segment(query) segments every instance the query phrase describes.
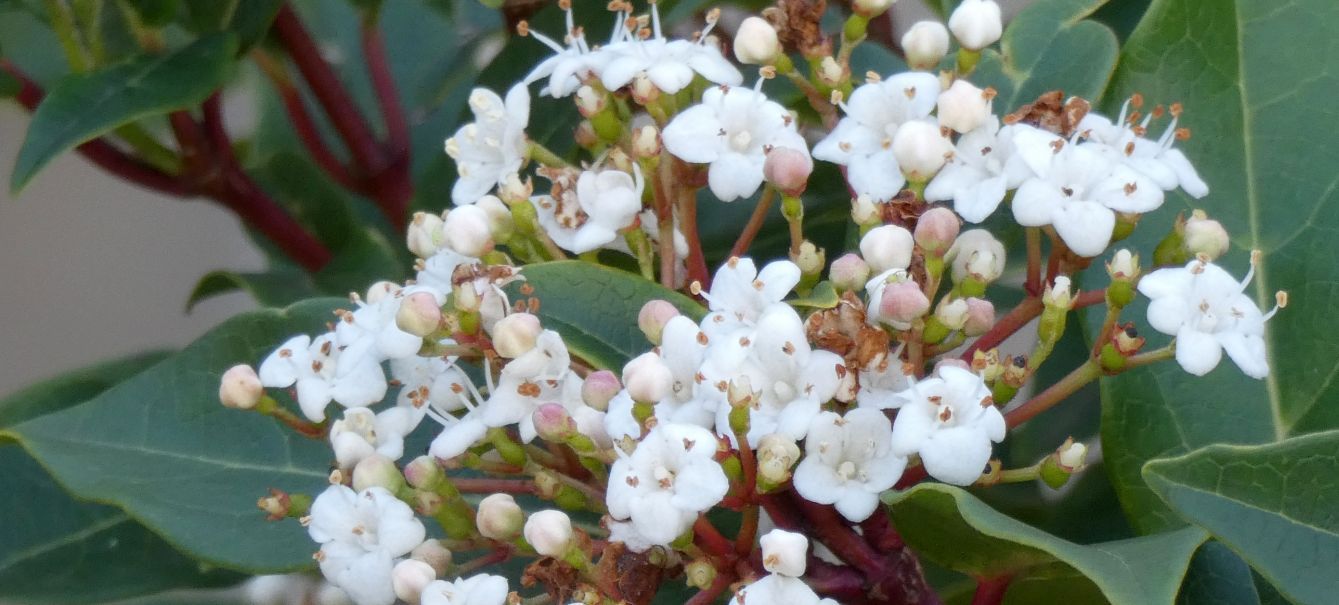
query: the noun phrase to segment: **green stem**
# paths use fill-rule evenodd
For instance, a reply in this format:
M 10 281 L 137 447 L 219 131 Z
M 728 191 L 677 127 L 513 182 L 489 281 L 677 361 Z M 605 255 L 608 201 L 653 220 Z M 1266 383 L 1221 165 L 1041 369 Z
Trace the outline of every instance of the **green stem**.
M 535 141 L 529 141 L 528 148 L 528 154 L 530 159 L 548 167 L 561 168 L 565 168 L 571 166 L 565 160 L 541 144 Z
M 1069 374 L 1042 392 L 1018 407 L 1005 414 L 1006 424 L 1011 428 L 1023 423 L 1067 398 L 1084 386 L 1100 377 L 1102 373 L 1100 366 L 1096 361 L 1089 359 Z
M 77 31 L 72 13 L 62 0 L 46 0 L 44 4 L 51 26 L 57 37 L 68 64 L 73 72 L 80 73 L 88 71 L 91 65 Z

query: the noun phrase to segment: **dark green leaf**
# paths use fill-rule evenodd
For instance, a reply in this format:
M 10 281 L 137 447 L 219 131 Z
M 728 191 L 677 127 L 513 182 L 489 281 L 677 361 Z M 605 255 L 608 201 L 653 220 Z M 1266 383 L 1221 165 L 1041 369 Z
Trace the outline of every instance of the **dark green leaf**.
M 1339 576 L 1332 572 L 1339 567 L 1339 430 L 1296 437 L 1277 443 L 1256 446 L 1212 445 L 1182 456 L 1151 461 L 1144 468 L 1144 477 L 1150 487 L 1184 518 L 1206 528 L 1258 570 L 1285 595 L 1303 604 L 1332 603 L 1339 592 Z
M 184 2 L 185 8 L 182 12 L 183 22 L 191 31 L 203 34 L 220 31 L 229 31 L 237 35 L 239 40 L 238 53 L 244 52 L 263 38 L 283 2 L 279 0 L 213 0 L 204 2 L 196 1 Z
M 1051 90 L 1062 89 L 1066 94 L 1098 99 L 1106 87 L 1116 64 L 1119 49 L 1115 34 L 1106 26 L 1088 18 L 1108 0 L 1040 0 L 1029 5 L 1010 22 L 1000 42 L 1001 51 L 985 50 L 977 70 L 971 76 L 974 85 L 994 87 L 999 94 L 993 103 L 997 111 L 1009 112 Z
M 120 0 L 134 10 L 139 20 L 146 26 L 153 28 L 160 28 L 168 24 L 175 18 L 180 7 L 179 0 Z
M 237 363 L 256 363 L 283 339 L 296 333 L 321 329 L 342 299 L 307 301 L 283 310 L 262 310 L 240 315 L 221 325 L 178 354 L 85 403 L 11 427 L 10 432 L 63 485 L 81 497 L 118 506 L 184 552 L 221 566 L 250 571 L 279 571 L 310 566 L 312 545 L 298 523 L 269 523 L 255 507 L 255 499 L 272 487 L 310 493 L 323 487 L 330 456 L 328 444 L 300 437 L 265 416 L 226 409 L 217 402 L 217 382 L 223 370 Z
M 1218 541 L 1210 541 L 1200 548 L 1192 560 L 1177 600 L 1177 605 L 1259 605 L 1259 599 L 1249 566 Z
M 1201 201 L 1173 195 L 1158 213 L 1145 217 L 1131 244 L 1147 252 L 1169 230 L 1172 215 L 1190 208 L 1203 208 L 1232 232 L 1235 246 L 1222 261 L 1238 275 L 1244 273 L 1250 248 L 1264 252 L 1251 293 L 1265 310 L 1272 306 L 1274 290 L 1289 290 L 1290 306 L 1266 325 L 1266 344 L 1274 356 L 1271 376 L 1263 382 L 1245 378 L 1226 357 L 1217 370 L 1203 378 L 1192 377 L 1170 362 L 1103 381 L 1103 442 L 1109 471 L 1133 523 L 1143 531 L 1157 531 L 1181 523 L 1142 482 L 1140 470 L 1149 459 L 1183 453 L 1213 443 L 1264 443 L 1303 433 L 1339 427 L 1339 406 L 1325 405 L 1339 398 L 1339 342 L 1327 336 L 1339 330 L 1334 284 L 1339 282 L 1339 240 L 1332 231 L 1339 221 L 1338 152 L 1316 135 L 1318 124 L 1333 122 L 1333 100 L 1339 96 L 1339 75 L 1326 67 L 1339 62 L 1339 4 L 1328 0 L 1290 0 L 1277 2 L 1156 0 L 1127 42 L 1105 106 L 1115 112 L 1129 94 L 1140 91 L 1150 103 L 1185 102 L 1181 125 L 1189 127 L 1194 137 L 1179 144 L 1213 191 Z M 1289 48 L 1306 49 L 1304 58 L 1278 50 L 1283 39 Z M 1143 307 L 1129 309 L 1130 318 L 1143 318 Z M 1149 346 L 1162 345 L 1163 337 L 1153 336 Z
M 920 555 L 942 566 L 977 577 L 1015 576 L 1020 579 L 1065 578 L 1071 593 L 1084 591 L 1072 585 L 1081 574 L 1112 603 L 1138 605 L 1172 602 L 1193 553 L 1207 535 L 1197 528 L 1186 528 L 1158 535 L 1085 546 L 1062 540 L 995 511 L 962 489 L 942 484 L 925 483 L 903 492 L 885 495 L 895 524 L 904 539 Z
M 152 593 L 179 587 L 224 585 L 238 581 L 239 576 L 221 571 L 211 571 L 186 558 L 117 508 L 75 501 L 18 445 L 0 445 L 0 510 L 6 511 L 6 521 L 0 524 L 0 600 L 29 603 L 90 603 Z M 0 401 L 0 427 L 79 404 L 166 357 L 166 353 L 150 353 L 70 372 L 30 387 Z
M 243 291 L 253 298 L 261 307 L 282 307 L 304 299 L 315 297 L 319 294 L 310 277 L 304 272 L 293 269 L 277 269 L 273 271 L 260 273 L 240 273 L 224 270 L 213 271 L 202 277 L 190 294 L 186 303 L 188 312 L 194 308 L 196 304 L 210 298 L 236 291 Z
M 546 328 L 559 332 L 573 354 L 599 368 L 620 370 L 628 360 L 649 350 L 652 346 L 637 327 L 637 316 L 644 303 L 652 299 L 664 299 L 675 305 L 680 311 L 696 320 L 702 317 L 704 309 L 693 300 L 634 274 L 578 261 L 561 261 L 526 266 L 522 273 L 529 287 L 533 288 L 532 297 L 538 300 L 538 314 Z M 513 302 L 517 300 L 521 286 L 515 283 L 510 289 Z
M 67 76 L 55 85 L 34 113 L 11 178 L 11 188 L 15 191 L 21 190 L 35 174 L 56 156 L 76 146 L 130 122 L 197 104 L 225 83 L 232 72 L 232 55 L 236 48 L 236 38 L 225 33 L 202 38 L 179 50 L 167 54 L 142 56 L 131 61 L 94 72 Z

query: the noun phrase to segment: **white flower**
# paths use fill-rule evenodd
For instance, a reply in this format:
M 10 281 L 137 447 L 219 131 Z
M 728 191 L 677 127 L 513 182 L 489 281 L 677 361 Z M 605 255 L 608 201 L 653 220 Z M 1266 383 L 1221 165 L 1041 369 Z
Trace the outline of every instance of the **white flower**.
M 971 229 L 961 233 L 950 248 L 945 257 L 951 261 L 951 277 L 957 283 L 970 276 L 983 282 L 991 282 L 999 278 L 1005 268 L 1006 260 L 1006 252 L 1003 244 L 992 235 L 990 231 L 985 229 Z
M 1279 308 L 1263 314 L 1256 304 L 1244 291 L 1253 277 L 1254 263 L 1241 283 L 1216 264 L 1195 260 L 1185 267 L 1159 269 L 1143 277 L 1138 283 L 1138 291 L 1151 299 L 1148 309 L 1148 322 L 1159 332 L 1175 336 L 1175 357 L 1184 370 L 1197 376 L 1206 374 L 1218 365 L 1224 350 L 1242 371 L 1253 378 L 1262 379 L 1268 375 L 1269 369 L 1263 334 L 1264 324 Z
M 690 528 L 700 513 L 709 510 L 724 497 L 729 487 L 728 480 L 722 468 L 713 458 L 717 450 L 717 439 L 711 432 L 698 426 L 668 423 L 658 425 L 644 438 L 631 455 L 621 457 L 612 465 L 606 499 L 610 516 L 617 520 L 630 520 L 638 534 L 654 544 L 667 545 Z
M 632 225 L 642 208 L 642 196 L 644 182 L 639 166 L 633 163 L 633 174 L 613 169 L 583 171 L 577 179 L 575 191 L 569 191 L 560 197 L 538 196 L 531 198 L 531 202 L 536 208 L 539 220 L 548 235 L 562 248 L 580 254 L 602 247 L 616 240 L 620 231 Z
M 716 271 L 710 291 L 701 295 L 709 301 L 710 314 L 702 321 L 702 329 L 710 337 L 731 333 L 739 326 L 752 326 L 766 309 L 774 303 L 779 302 L 799 283 L 801 272 L 798 266 L 789 261 L 775 261 L 768 264 L 759 272 L 751 258 L 731 258 Z
M 459 578 L 452 582 L 438 580 L 426 585 L 420 598 L 421 605 L 504 605 L 509 592 L 508 582 L 505 577 L 485 574 L 480 574 L 467 578 Z
M 927 118 L 935 107 L 941 89 L 937 76 L 922 72 L 907 72 L 894 75 L 885 80 L 865 84 L 857 88 L 843 107 L 846 114 L 830 134 L 814 147 L 813 157 L 846 166 L 848 183 L 856 194 L 887 200 L 897 194 L 906 182 L 893 153 L 893 140 L 899 127 L 909 121 Z
M 1028 178 L 1036 175 L 1033 166 L 1047 166 L 1053 153 L 1051 143 L 1060 138 L 1025 124 L 1015 124 L 1001 128 L 998 119 L 991 115 L 980 127 L 965 134 L 959 139 L 952 159 L 926 187 L 925 196 L 928 201 L 954 200 L 954 210 L 968 222 L 979 223 L 993 213 L 1003 199 L 1007 190 L 1016 189 Z
M 791 532 L 779 529 L 773 529 L 759 538 L 762 555 L 763 566 L 767 571 L 784 576 L 795 577 L 803 576 L 807 567 L 808 539 L 804 534 Z
M 416 427 L 423 416 L 422 412 L 412 407 L 397 406 L 375 413 L 367 408 L 353 408 L 345 410 L 343 418 L 333 423 L 330 430 L 330 438 L 337 462 L 341 468 L 351 468 L 365 458 L 377 454 L 392 460 L 398 460 L 404 454 L 404 437 Z
M 522 167 L 527 155 L 527 145 L 524 130 L 528 124 L 530 107 L 529 91 L 524 84 L 517 84 L 508 91 L 505 101 L 494 92 L 481 88 L 475 88 L 468 101 L 476 121 L 463 125 L 445 144 L 446 153 L 456 162 L 459 176 L 452 190 L 452 201 L 458 205 L 471 204 L 513 175 Z
M 547 78 L 547 83 L 539 92 L 557 98 L 569 96 L 581 86 L 584 79 L 591 76 L 597 77 L 604 65 L 613 56 L 609 53 L 599 50 L 592 51 L 584 37 L 584 29 L 575 26 L 572 8 L 569 3 L 565 9 L 566 23 L 565 47 L 542 33 L 526 28 L 525 34 L 532 36 L 556 53 L 552 56 L 539 63 L 523 80 L 526 85 Z M 617 19 L 622 20 L 622 12 Z
M 809 153 L 803 138 L 797 131 L 794 119 L 786 109 L 756 90 L 736 87 L 720 86 L 704 91 L 701 103 L 678 114 L 663 130 L 662 139 L 667 150 L 678 158 L 690 163 L 709 164 L 708 185 L 715 196 L 725 202 L 752 195 L 764 181 L 764 165 L 768 150 L 775 147 L 786 147 Z
M 322 573 L 329 581 L 343 589 L 359 605 L 391 605 L 395 600 L 391 577 L 394 559 L 405 555 L 425 540 L 425 528 L 409 507 L 383 488 L 370 488 L 360 493 L 341 485 L 332 485 L 316 498 L 311 508 L 308 532 L 312 539 L 321 545 L 318 559 Z
M 570 411 L 581 405 L 581 378 L 570 370 L 570 356 L 565 344 L 557 333 L 546 329 L 539 335 L 534 348 L 503 366 L 496 386 L 491 388 L 487 401 L 478 409 L 479 419 L 487 426 L 496 428 L 516 424 L 523 442 L 531 442 L 536 435 L 533 417 L 534 410 L 543 403 L 554 402 L 561 404 Z
M 837 600 L 821 598 L 801 579 L 775 574 L 769 574 L 739 590 L 731 600 L 730 605 L 766 604 L 771 605 L 838 605 Z
M 843 417 L 831 412 L 823 412 L 814 419 L 805 442 L 806 455 L 794 472 L 793 484 L 798 494 L 808 500 L 821 504 L 835 504 L 836 509 L 849 521 L 858 522 L 867 519 L 877 507 L 879 493 L 892 487 L 904 472 L 907 459 L 890 448 L 892 429 L 886 416 L 878 409 L 858 408 L 850 411 Z
M 335 347 L 335 335 L 323 334 L 313 341 L 309 336 L 299 335 L 288 340 L 262 362 L 259 369 L 260 382 L 266 387 L 283 388 L 296 385 L 296 398 L 305 416 L 316 423 L 325 419 L 325 407 L 333 400 L 347 407 L 364 407 L 380 401 L 386 393 L 387 383 L 381 367 L 370 351 L 372 343 L 365 340 L 345 348 Z
M 719 48 L 709 42 L 708 33 L 715 24 L 714 20 L 708 22 L 708 27 L 701 33 L 697 42 L 685 40 L 668 40 L 662 35 L 657 3 L 651 3 L 651 31 L 645 35 L 627 28 L 626 13 L 620 13 L 616 20 L 614 40 L 602 51 L 610 54 L 609 62 L 600 71 L 601 81 L 605 88 L 612 91 L 627 85 L 640 74 L 644 74 L 661 92 L 674 95 L 690 84 L 697 74 L 709 81 L 721 85 L 736 86 L 742 82 L 742 75 L 721 53 Z
M 860 389 L 857 395 L 857 405 L 862 408 L 887 409 L 894 409 L 901 406 L 903 402 L 896 395 L 904 391 L 910 386 L 912 378 L 906 365 L 899 358 L 901 347 L 890 352 L 878 353 L 858 372 Z
M 445 296 L 438 289 L 417 285 L 373 296 L 371 291 L 366 300 L 356 300 L 357 310 L 340 313 L 340 320 L 335 327 L 336 342 L 340 347 L 360 348 L 363 341 L 367 341 L 371 351 L 381 359 L 400 359 L 413 356 L 419 351 L 423 343 L 423 338 L 399 328 L 397 315 L 405 298 L 410 295 L 420 293 L 430 294 L 438 305 L 445 303 Z
M 1114 122 L 1102 115 L 1090 112 L 1080 121 L 1077 130 L 1091 142 L 1086 145 L 1093 145 L 1108 157 L 1125 164 L 1154 181 L 1164 190 L 1171 190 L 1179 187 L 1193 198 L 1201 198 L 1208 194 L 1208 187 L 1182 152 L 1172 147 L 1185 131 L 1176 128 L 1180 112 L 1179 106 L 1173 106 L 1171 122 L 1160 137 L 1155 141 L 1142 136 L 1155 114 L 1150 113 L 1137 128 L 1127 121 L 1127 113 L 1133 99 L 1126 101 L 1118 117 Z
M 904 457 L 918 452 L 928 474 L 937 479 L 955 485 L 969 485 L 979 478 L 990 458 L 992 450 L 991 442 L 1003 441 L 1006 429 L 1004 418 L 990 397 L 990 391 L 979 376 L 967 370 L 951 366 L 941 366 L 935 376 L 916 383 L 901 395 L 904 401 L 893 427 L 891 448 Z
M 1012 203 L 1015 219 L 1023 226 L 1053 225 L 1064 243 L 1077 254 L 1088 257 L 1098 256 L 1109 246 L 1116 219 L 1114 212 L 1143 213 L 1158 208 L 1164 200 L 1164 193 L 1153 181 L 1124 164 L 1113 164 L 1098 152 L 1085 145 L 1065 144 L 1053 158 L 1050 166 L 1039 177 L 1027 179 L 1016 192 Z
M 457 369 L 446 389 L 457 396 L 447 400 L 440 406 L 430 394 L 428 401 L 429 405 L 425 409 L 426 415 L 443 426 L 444 430 L 435 437 L 429 448 L 429 454 L 439 459 L 450 459 L 462 454 L 485 436 L 488 427 L 482 420 L 478 406 L 485 400 L 477 388 L 464 372 Z M 465 411 L 460 417 L 450 413 L 464 407 Z M 484 373 L 488 376 L 489 372 L 486 364 Z

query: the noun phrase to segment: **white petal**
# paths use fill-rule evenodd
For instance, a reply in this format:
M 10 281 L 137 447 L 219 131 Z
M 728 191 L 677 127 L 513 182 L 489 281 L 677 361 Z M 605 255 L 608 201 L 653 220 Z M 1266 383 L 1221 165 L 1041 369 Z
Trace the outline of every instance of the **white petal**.
M 1239 332 L 1221 332 L 1215 335 L 1231 359 L 1246 375 L 1258 379 L 1263 379 L 1268 376 L 1269 370 L 1264 339 L 1257 335 L 1245 335 Z
M 812 455 L 803 459 L 796 468 L 793 477 L 793 486 L 799 495 L 810 501 L 821 504 L 832 504 L 836 502 L 847 488 L 844 481 L 838 477 L 833 467 L 826 464 Z
M 958 426 L 937 431 L 920 449 L 921 458 L 929 475 L 943 482 L 961 486 L 967 486 L 976 481 L 983 472 L 991 454 L 991 442 L 983 432 L 972 427 Z
M 1190 310 L 1184 298 L 1168 296 L 1154 299 L 1150 302 L 1147 312 L 1148 323 L 1157 331 L 1169 335 L 1176 335 L 1180 328 L 1190 318 Z
M 1164 298 L 1176 298 L 1185 300 L 1189 298 L 1194 275 L 1185 268 L 1162 268 L 1154 271 L 1144 276 L 1139 280 L 1137 288 L 1139 292 L 1145 296 L 1153 299 Z
M 1209 187 L 1200 177 L 1192 165 L 1180 150 L 1174 149 L 1169 149 L 1162 154 L 1163 159 L 1176 173 L 1182 190 L 1192 197 L 1201 198 L 1209 193 Z
M 996 210 L 1006 194 L 1006 177 L 1002 175 L 982 180 L 958 192 L 954 197 L 954 209 L 966 222 L 977 223 L 982 222 Z
M 1110 243 L 1115 224 L 1115 215 L 1112 210 L 1096 202 L 1082 201 L 1070 201 L 1058 207 L 1052 219 L 1052 223 L 1064 243 L 1075 253 L 1087 257 L 1093 257 L 1102 254 Z
M 728 202 L 738 198 L 751 196 L 763 182 L 763 157 L 746 156 L 738 153 L 727 152 L 721 154 L 710 166 L 708 173 L 708 184 L 714 195 L 723 202 Z
M 678 158 L 691 163 L 705 163 L 714 162 L 721 154 L 723 143 L 719 134 L 723 127 L 713 107 L 701 104 L 689 108 L 676 116 L 662 131 L 662 140 L 667 150 Z
M 1215 368 L 1221 359 L 1223 348 L 1219 341 L 1212 335 L 1195 329 L 1191 326 L 1184 326 L 1177 332 L 1175 347 L 1175 356 L 1177 361 L 1185 371 L 1193 375 L 1202 376 Z
M 851 186 L 858 194 L 866 194 L 881 200 L 890 199 L 898 193 L 905 183 L 905 178 L 894 157 L 891 148 L 867 155 L 853 156 L 848 166 L 847 176 Z
M 847 489 L 835 503 L 835 507 L 840 514 L 852 523 L 857 523 L 868 519 L 878 506 L 878 495 L 863 490 Z
M 1015 219 L 1020 225 L 1036 227 L 1050 224 L 1055 208 L 1064 202 L 1060 192 L 1050 183 L 1039 178 L 1033 178 L 1024 181 L 1017 190 L 1012 201 L 1012 208 Z

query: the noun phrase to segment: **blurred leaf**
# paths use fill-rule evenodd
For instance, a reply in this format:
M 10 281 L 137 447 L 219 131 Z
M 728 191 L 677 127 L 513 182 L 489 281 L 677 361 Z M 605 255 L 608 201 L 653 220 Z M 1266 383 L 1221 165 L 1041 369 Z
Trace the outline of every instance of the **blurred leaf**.
M 1107 26 L 1087 18 L 1108 0 L 1040 0 L 1028 5 L 1009 24 L 1000 42 L 1001 51 L 986 50 L 971 80 L 978 86 L 992 86 L 999 93 L 994 102 L 995 111 L 1009 112 L 1051 90 L 1062 89 L 1066 94 L 1092 99 L 1100 98 L 1116 65 L 1118 45 L 1115 35 Z
M 118 0 L 133 9 L 138 17 L 145 26 L 152 28 L 160 28 L 165 26 L 175 18 L 181 5 L 179 0 Z M 224 5 L 229 2 L 219 2 Z
M 232 35 L 220 34 L 202 38 L 179 50 L 161 55 L 148 55 L 98 71 L 67 76 L 57 83 L 33 114 L 11 178 L 11 189 L 17 193 L 48 162 L 65 151 L 125 124 L 199 103 L 224 84 L 232 71 L 232 57 L 237 42 Z
M 243 53 L 262 40 L 284 0 L 212 0 L 210 1 L 187 1 L 181 14 L 183 23 L 189 30 L 201 34 L 221 31 L 232 32 L 238 36 L 238 54 Z
M 282 340 L 296 333 L 321 329 L 343 299 L 317 299 L 280 310 L 261 310 L 234 317 L 169 359 L 82 404 L 10 427 L 8 435 L 17 439 L 59 482 L 81 498 L 116 505 L 185 553 L 225 567 L 254 572 L 270 572 L 310 567 L 312 545 L 299 523 L 269 523 L 255 507 L 256 498 L 272 487 L 312 494 L 324 485 L 330 454 L 327 442 L 302 438 L 266 416 L 226 409 L 217 402 L 218 379 L 224 370 L 236 363 L 257 363 Z
M 1317 67 L 1339 63 L 1339 4 L 1328 0 L 1293 0 L 1266 3 L 1156 0 L 1129 39 L 1105 104 L 1113 112 L 1132 92 L 1140 91 L 1150 103 L 1185 102 L 1181 123 L 1195 136 L 1179 144 L 1213 191 L 1207 198 L 1192 201 L 1179 194 L 1170 195 L 1163 209 L 1145 219 L 1128 245 L 1147 253 L 1167 231 L 1175 213 L 1201 207 L 1233 233 L 1234 248 L 1220 261 L 1237 275 L 1244 274 L 1250 248 L 1264 251 L 1249 293 L 1264 310 L 1272 307 L 1274 290 L 1290 291 L 1289 307 L 1266 325 L 1265 340 L 1272 357 L 1272 374 L 1262 382 L 1245 377 L 1226 356 L 1215 371 L 1200 379 L 1169 362 L 1103 380 L 1103 443 L 1108 467 L 1128 515 L 1140 531 L 1159 531 L 1182 523 L 1145 485 L 1139 471 L 1149 459 L 1180 454 L 1213 443 L 1261 443 L 1339 426 L 1339 406 L 1328 404 L 1339 397 L 1339 342 L 1324 336 L 1339 331 L 1339 315 L 1334 314 L 1339 268 L 1333 261 L 1339 251 L 1334 225 L 1339 224 L 1339 149 L 1317 136 L 1317 124 L 1334 122 L 1333 99 L 1339 96 L 1339 74 Z M 1277 49 L 1282 39 L 1292 48 L 1307 49 L 1305 60 Z M 1143 320 L 1146 306 L 1141 303 L 1126 310 L 1127 317 Z M 1166 338 L 1150 333 L 1150 346 L 1160 346 Z
M 619 371 L 628 360 L 649 350 L 651 345 L 637 326 L 637 317 L 644 303 L 652 299 L 663 299 L 672 303 L 683 313 L 698 321 L 706 311 L 693 300 L 634 274 L 578 261 L 559 261 L 525 266 L 522 274 L 526 280 L 508 287 L 512 300 L 517 302 L 522 287 L 534 288 L 530 296 L 538 300 L 538 315 L 546 327 L 560 333 L 573 355 L 590 363 L 597 368 Z
M 1339 566 L 1339 430 L 1290 438 L 1282 442 L 1257 446 L 1211 445 L 1182 456 L 1151 461 L 1144 468 L 1144 477 L 1151 489 L 1184 518 L 1208 529 L 1213 535 L 1248 561 L 1288 597 L 1307 604 L 1332 603 L 1339 592 L 1339 577 L 1331 572 Z
M 885 495 L 895 525 L 905 540 L 920 555 L 940 565 L 976 577 L 1065 578 L 1066 592 L 1089 592 L 1075 576 L 1081 575 L 1115 605 L 1140 605 L 1172 603 L 1193 552 L 1205 540 L 1206 534 L 1198 528 L 1186 528 L 1158 535 L 1085 546 L 1062 540 L 997 512 L 960 488 L 936 483 L 923 483 L 909 490 Z
M 236 291 L 242 291 L 246 293 L 262 307 L 283 307 L 298 301 L 317 296 L 318 292 L 309 275 L 299 270 L 281 268 L 269 272 L 253 273 L 240 273 L 224 270 L 213 271 L 203 276 L 189 295 L 186 305 L 187 312 L 191 311 L 196 305 L 204 300 Z
M 831 281 L 821 281 L 806 295 L 785 301 L 789 304 L 796 307 L 818 309 L 831 309 L 838 305 L 840 298 Z
M 1202 546 L 1192 559 L 1187 575 L 1177 599 L 1177 605 L 1259 605 L 1260 601 L 1248 565 L 1219 542 L 1211 540 Z
M 1109 1 L 1091 15 L 1092 19 L 1110 27 L 1122 41 L 1126 40 L 1148 10 L 1152 0 L 1120 0 L 1118 1 Z
M 212 571 L 185 557 L 115 507 L 75 501 L 18 445 L 0 445 L 0 510 L 5 511 L 6 521 L 0 524 L 0 600 L 28 603 L 90 603 L 153 593 L 172 588 L 218 586 L 239 582 L 240 576 L 218 570 Z M 155 352 L 105 363 L 67 373 L 34 385 L 0 401 L 0 428 L 79 404 L 168 356 L 166 352 Z

